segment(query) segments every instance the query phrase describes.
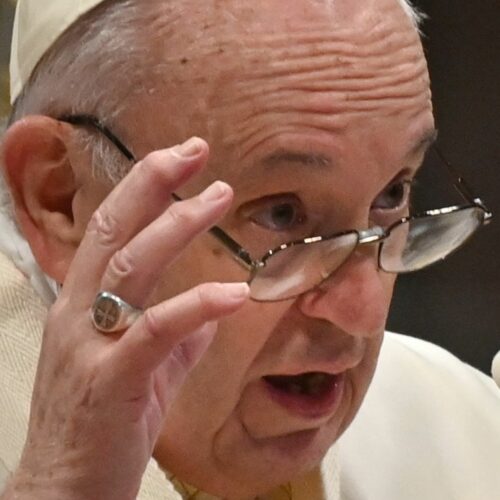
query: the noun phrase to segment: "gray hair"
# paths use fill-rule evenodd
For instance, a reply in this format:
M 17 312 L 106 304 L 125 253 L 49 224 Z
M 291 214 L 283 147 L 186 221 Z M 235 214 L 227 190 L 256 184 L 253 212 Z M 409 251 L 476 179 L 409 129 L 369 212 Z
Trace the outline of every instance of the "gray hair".
M 39 114 L 56 117 L 84 112 L 102 117 L 111 122 L 121 113 L 130 99 L 135 99 L 148 92 L 147 83 L 151 80 L 146 73 L 154 61 L 148 61 L 149 53 L 144 43 L 137 35 L 137 26 L 148 25 L 148 10 L 140 7 L 141 0 L 108 0 L 89 12 L 63 33 L 39 63 L 33 75 L 16 102 L 9 123 L 13 123 L 27 114 Z M 81 129 L 80 138 L 92 153 L 95 175 L 103 175 L 116 184 L 125 174 L 122 159 L 105 139 Z
M 38 64 L 33 74 L 14 104 L 7 127 L 27 115 L 40 114 L 54 117 L 82 112 L 93 113 L 112 121 L 123 109 L 127 100 L 149 90 L 145 86 L 149 79 L 143 77 L 148 65 L 148 51 L 137 39 L 137 26 L 147 9 L 140 8 L 141 0 L 107 0 L 89 12 L 62 34 Z M 94 175 L 115 184 L 125 176 L 130 166 L 107 140 L 82 128 L 78 133 L 78 138 L 92 156 L 92 168 Z M 0 168 L 0 211 L 13 218 L 12 198 Z
M 157 62 L 152 60 L 145 44 L 146 37 L 137 37 L 137 26 L 149 25 L 151 19 L 141 0 L 108 0 L 89 12 L 62 35 L 40 62 L 30 80 L 17 100 L 9 124 L 29 114 L 39 114 L 55 116 L 85 112 L 99 116 L 110 122 L 122 113 L 127 101 L 154 92 L 154 88 L 148 88 L 148 82 L 153 81 L 146 72 L 151 71 Z M 109 142 L 99 134 L 93 134 L 81 129 L 79 138 L 92 155 L 92 168 L 95 175 L 116 184 L 129 170 L 130 166 Z M 423 16 L 408 0 L 398 0 L 414 24 L 418 28 Z M 4 180 L 0 178 L 0 210 L 5 205 L 7 192 Z

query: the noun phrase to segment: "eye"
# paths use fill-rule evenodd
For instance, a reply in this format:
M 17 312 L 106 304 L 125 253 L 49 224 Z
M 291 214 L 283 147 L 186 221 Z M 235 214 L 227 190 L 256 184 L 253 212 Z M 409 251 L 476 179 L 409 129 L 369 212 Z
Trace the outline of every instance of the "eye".
M 251 203 L 244 211 L 249 219 L 256 224 L 268 230 L 279 232 L 291 232 L 297 230 L 304 225 L 306 221 L 305 210 L 303 205 L 297 197 L 293 195 L 279 195 L 275 196 L 270 196 Z
M 392 183 L 383 190 L 377 197 L 372 205 L 371 209 L 382 210 L 393 210 L 405 207 L 408 203 L 411 191 L 412 181 L 410 180 L 401 180 Z

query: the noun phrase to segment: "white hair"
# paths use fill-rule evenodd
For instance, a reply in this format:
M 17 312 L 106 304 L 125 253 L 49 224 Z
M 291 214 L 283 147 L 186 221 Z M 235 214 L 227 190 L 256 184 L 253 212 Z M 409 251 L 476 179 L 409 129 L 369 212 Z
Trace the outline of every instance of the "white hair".
M 104 2 L 84 16 L 61 36 L 39 63 L 34 73 L 15 104 L 10 123 L 30 114 L 38 114 L 56 117 L 82 113 L 96 115 L 111 123 L 126 108 L 127 102 L 148 93 L 149 69 L 155 61 L 149 61 L 149 53 L 143 37 L 138 37 L 137 26 L 147 26 L 150 21 L 148 9 L 141 8 L 141 0 L 116 0 Z M 104 174 L 116 184 L 125 174 L 122 159 L 106 140 L 98 135 L 81 130 L 81 138 L 93 154 L 93 168 L 96 174 Z
M 410 0 L 398 0 L 405 13 L 409 16 L 413 23 L 416 28 L 419 29 L 421 24 L 426 18 L 426 16 L 421 10 L 414 6 Z
M 147 47 L 147 37 L 137 37 L 137 26 L 147 26 L 152 22 L 150 9 L 144 9 L 143 0 L 108 0 L 93 9 L 64 33 L 41 60 L 17 101 L 10 119 L 10 124 L 29 114 L 39 114 L 57 117 L 66 114 L 95 114 L 109 123 L 120 115 L 129 100 L 154 92 L 154 88 L 148 88 L 148 84 L 154 86 L 151 70 L 158 62 L 153 60 Z M 82 141 L 92 154 L 92 168 L 95 174 L 116 184 L 127 172 L 131 166 L 101 134 L 94 134 L 82 129 L 79 134 Z M 397 0 L 417 28 L 424 16 L 407 0 Z M 4 179 L 0 178 L 0 209 L 7 204 L 9 199 Z
M 149 61 L 147 48 L 137 40 L 137 26 L 148 10 L 140 7 L 141 0 L 108 0 L 89 12 L 62 34 L 40 62 L 15 103 L 7 126 L 28 115 L 38 114 L 57 117 L 65 114 L 92 113 L 111 121 L 125 108 L 128 99 L 134 98 L 143 92 L 148 92 L 146 85 L 150 79 L 145 76 Z M 79 138 L 92 155 L 92 169 L 96 176 L 107 179 L 116 185 L 131 166 L 123 161 L 123 157 L 99 134 L 94 134 L 82 128 L 79 132 Z M 13 217 L 12 198 L 0 168 L 0 211 Z

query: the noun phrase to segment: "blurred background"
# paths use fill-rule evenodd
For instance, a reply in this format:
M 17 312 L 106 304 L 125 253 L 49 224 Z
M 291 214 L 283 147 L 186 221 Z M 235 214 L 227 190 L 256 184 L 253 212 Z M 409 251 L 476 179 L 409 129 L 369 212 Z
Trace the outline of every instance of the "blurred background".
M 500 5 L 500 0 L 418 0 L 417 4 L 429 17 L 423 27 L 425 48 L 431 76 L 436 119 L 439 132 L 439 147 L 449 160 L 458 169 L 496 216 L 490 225 L 482 229 L 465 247 L 444 262 L 421 272 L 399 277 L 388 328 L 430 340 L 445 347 L 473 365 L 490 374 L 491 359 L 500 348 Z M 443 195 L 436 196 L 430 186 L 439 175 L 439 166 L 430 157 L 418 186 L 419 196 L 426 208 L 442 206 Z
M 8 112 L 8 72 L 7 68 L 12 19 L 15 0 L 0 0 L 0 122 Z
M 478 368 L 489 373 L 492 358 L 500 348 L 500 52 L 500 0 L 418 0 L 417 5 L 430 17 L 423 26 L 424 42 L 432 80 L 440 149 L 469 182 L 497 216 L 489 226 L 481 230 L 464 248 L 444 262 L 427 270 L 399 278 L 388 326 L 392 330 L 420 337 L 437 343 Z M 435 158 L 429 157 L 417 186 L 416 206 L 423 209 L 436 208 L 451 203 L 460 203 L 460 198 L 456 197 L 442 168 Z M 0 119 L 8 114 L 8 87 L 7 66 L 14 0 L 0 0 Z

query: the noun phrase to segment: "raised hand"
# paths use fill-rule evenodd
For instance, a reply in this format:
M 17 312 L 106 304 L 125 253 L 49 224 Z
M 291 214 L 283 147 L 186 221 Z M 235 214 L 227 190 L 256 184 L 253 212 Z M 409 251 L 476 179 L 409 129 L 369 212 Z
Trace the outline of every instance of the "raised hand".
M 217 329 L 217 320 L 236 311 L 248 298 L 248 286 L 244 283 L 204 283 L 164 302 L 148 306 L 148 300 L 157 283 L 159 271 L 167 268 L 189 242 L 215 224 L 227 212 L 232 200 L 232 189 L 222 182 L 216 182 L 199 195 L 184 201 L 172 203 L 171 193 L 205 165 L 209 148 L 202 139 L 194 138 L 183 145 L 153 153 L 134 166 L 130 173 L 109 195 L 94 214 L 70 268 L 60 296 L 50 311 L 45 330 L 35 386 L 27 441 L 19 467 L 4 498 L 37 499 L 131 499 L 136 497 L 142 476 L 169 408 L 187 374 L 204 353 Z M 127 330 L 106 335 L 96 329 L 91 320 L 91 311 L 96 296 L 102 289 L 145 311 Z

